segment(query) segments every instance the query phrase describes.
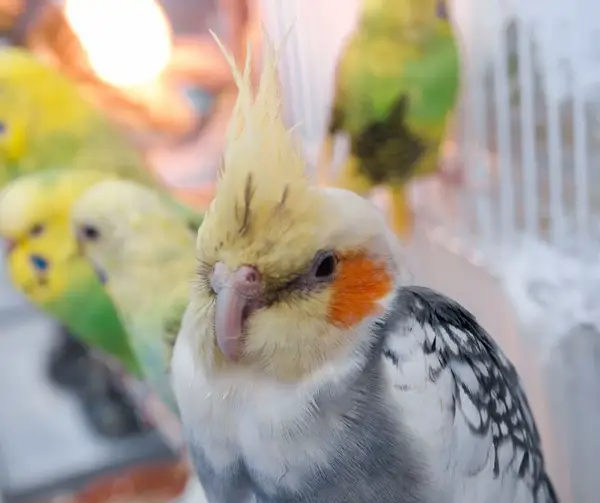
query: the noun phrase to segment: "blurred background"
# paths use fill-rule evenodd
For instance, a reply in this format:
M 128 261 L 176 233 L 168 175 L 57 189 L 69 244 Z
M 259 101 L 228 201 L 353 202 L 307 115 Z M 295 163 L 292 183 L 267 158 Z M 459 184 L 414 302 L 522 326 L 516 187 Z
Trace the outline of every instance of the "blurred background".
M 452 0 L 445 7 L 460 46 L 461 93 L 456 115 L 441 149 L 441 163 L 457 175 L 453 184 L 434 176 L 417 180 L 408 189 L 416 220 L 406 259 L 411 281 L 432 286 L 464 303 L 494 336 L 521 372 L 541 431 L 550 472 L 563 503 L 597 503 L 600 486 L 597 458 L 600 451 L 600 260 L 600 24 L 593 0 Z M 0 26 L 5 44 L 23 45 L 73 80 L 92 102 L 106 111 L 176 194 L 202 209 L 212 198 L 225 126 L 236 94 L 228 69 L 207 30 L 214 30 L 241 59 L 247 43 L 260 45 L 261 22 L 277 46 L 293 25 L 280 70 L 289 124 L 295 124 L 315 179 L 320 149 L 326 134 L 334 88 L 335 63 L 362 10 L 362 0 L 174 0 L 161 1 L 67 0 L 63 2 L 0 0 Z M 25 502 L 57 500 L 102 501 L 169 501 L 177 496 L 185 485 L 187 467 L 178 454 L 144 419 L 130 391 L 103 362 L 15 293 L 6 277 L 1 276 L 0 289 L 0 502 Z M 335 166 L 341 166 L 349 148 L 342 138 L 335 146 Z M 373 195 L 386 212 L 390 197 L 382 190 Z

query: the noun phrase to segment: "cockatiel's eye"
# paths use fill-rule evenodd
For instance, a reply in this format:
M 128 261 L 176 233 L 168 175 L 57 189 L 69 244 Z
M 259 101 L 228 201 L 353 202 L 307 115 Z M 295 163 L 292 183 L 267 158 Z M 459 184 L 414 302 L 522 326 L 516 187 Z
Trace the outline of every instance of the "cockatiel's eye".
M 314 278 L 319 281 L 327 281 L 333 278 L 337 270 L 338 259 L 334 252 L 330 251 L 321 251 L 315 256 L 312 267 L 311 273 Z

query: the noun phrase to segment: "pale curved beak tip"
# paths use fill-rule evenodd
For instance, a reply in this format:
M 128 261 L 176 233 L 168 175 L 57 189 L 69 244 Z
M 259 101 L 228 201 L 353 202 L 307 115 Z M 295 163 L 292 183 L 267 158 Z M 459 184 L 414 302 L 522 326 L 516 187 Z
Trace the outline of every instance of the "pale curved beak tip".
M 237 362 L 241 357 L 245 337 L 244 326 L 248 312 L 248 307 L 262 292 L 261 278 L 257 269 L 251 266 L 242 266 L 234 271 L 229 271 L 223 263 L 219 262 L 215 265 L 211 281 L 211 286 L 216 295 L 215 320 L 215 334 L 217 343 L 222 353 L 229 359 Z

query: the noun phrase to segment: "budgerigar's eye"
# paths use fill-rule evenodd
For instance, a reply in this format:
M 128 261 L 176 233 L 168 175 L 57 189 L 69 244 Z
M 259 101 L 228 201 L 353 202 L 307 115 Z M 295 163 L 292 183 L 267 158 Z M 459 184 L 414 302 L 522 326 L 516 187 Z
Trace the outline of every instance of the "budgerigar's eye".
M 326 251 L 318 254 L 315 258 L 313 269 L 313 274 L 316 279 L 322 280 L 326 280 L 331 279 L 334 275 L 337 269 L 338 260 L 335 254 L 330 251 Z
M 7 130 L 6 124 L 4 122 L 0 121 L 0 135 L 4 134 Z
M 44 231 L 44 227 L 43 225 L 38 223 L 38 224 L 33 225 L 29 231 L 29 235 L 32 237 L 36 237 L 41 235 Z
M 80 233 L 83 238 L 89 241 L 93 241 L 97 240 L 100 236 L 100 234 L 99 230 L 95 227 L 91 225 L 84 225 L 81 229 Z

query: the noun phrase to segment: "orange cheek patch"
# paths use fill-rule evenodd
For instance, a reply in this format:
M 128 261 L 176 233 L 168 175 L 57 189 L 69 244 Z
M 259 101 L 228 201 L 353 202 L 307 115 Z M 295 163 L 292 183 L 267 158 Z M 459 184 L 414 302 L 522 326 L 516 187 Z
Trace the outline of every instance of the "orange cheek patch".
M 384 264 L 374 261 L 363 254 L 354 254 L 340 257 L 338 275 L 332 286 L 333 290 L 328 311 L 329 322 L 340 328 L 347 329 L 359 323 L 366 317 L 376 314 L 379 307 L 376 302 L 389 293 L 393 285 L 392 279 Z

